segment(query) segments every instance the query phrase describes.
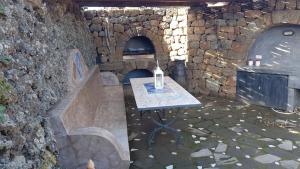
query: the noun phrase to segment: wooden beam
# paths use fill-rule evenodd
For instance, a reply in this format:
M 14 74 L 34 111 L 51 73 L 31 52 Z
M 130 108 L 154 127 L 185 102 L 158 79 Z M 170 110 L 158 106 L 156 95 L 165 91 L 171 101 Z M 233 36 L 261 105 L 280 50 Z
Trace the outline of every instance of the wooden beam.
M 218 2 L 229 2 L 233 0 L 73 0 L 81 6 L 88 6 L 93 7 L 91 6 L 104 7 L 139 7 L 144 6 L 148 7 L 163 6 L 200 6 L 207 2 L 215 3 Z

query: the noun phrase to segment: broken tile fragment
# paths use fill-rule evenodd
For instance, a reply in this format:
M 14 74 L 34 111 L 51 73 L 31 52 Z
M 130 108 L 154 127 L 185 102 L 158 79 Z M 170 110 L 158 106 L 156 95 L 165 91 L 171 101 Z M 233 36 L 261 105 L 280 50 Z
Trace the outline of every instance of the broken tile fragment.
M 177 155 L 177 152 L 173 152 L 170 154 L 174 155 Z
M 216 153 L 214 154 L 215 160 L 217 164 L 218 165 L 222 166 L 223 165 L 229 165 L 237 163 L 238 161 L 236 157 L 232 157 L 228 155 Z
M 242 132 L 243 130 L 243 128 L 239 126 L 235 126 L 228 129 L 230 129 L 230 130 L 235 132 L 238 133 Z
M 193 134 L 200 136 L 205 136 L 209 134 L 209 131 L 196 129 L 191 127 L 187 129 Z
M 248 159 L 252 157 L 249 155 L 245 155 L 245 159 L 246 158 Z
M 261 141 L 270 142 L 276 141 L 274 139 L 268 138 L 261 138 L 257 140 Z
M 138 136 L 138 133 L 132 132 L 131 133 L 128 137 L 128 141 L 131 141 Z
M 173 165 L 168 165 L 170 166 L 166 166 L 166 169 L 173 169 Z
M 242 167 L 242 163 L 236 163 L 236 165 L 240 167 L 241 165 Z
M 155 157 L 153 155 L 149 155 L 148 157 L 153 159 Z
M 200 141 L 196 140 L 198 141 L 194 141 L 195 144 L 200 144 Z
M 200 137 L 199 139 L 203 141 L 207 140 L 207 138 L 205 137 Z

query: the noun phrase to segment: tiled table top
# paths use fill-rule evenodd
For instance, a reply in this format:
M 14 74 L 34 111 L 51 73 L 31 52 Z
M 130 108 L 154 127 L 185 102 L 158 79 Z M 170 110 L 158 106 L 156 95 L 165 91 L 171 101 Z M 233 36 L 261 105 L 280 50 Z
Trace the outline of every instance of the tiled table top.
M 160 90 L 155 89 L 154 86 L 154 79 L 153 77 L 145 78 L 131 78 L 130 80 L 134 95 L 138 110 L 151 110 L 169 108 L 190 107 L 199 106 L 202 104 L 193 96 L 182 87 L 174 81 L 174 80 L 167 76 L 165 76 L 165 85 L 164 89 Z

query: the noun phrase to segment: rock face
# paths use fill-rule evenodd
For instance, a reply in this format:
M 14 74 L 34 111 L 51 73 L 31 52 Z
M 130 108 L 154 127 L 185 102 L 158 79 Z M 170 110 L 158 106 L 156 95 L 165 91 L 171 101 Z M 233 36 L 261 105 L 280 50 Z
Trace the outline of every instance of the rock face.
M 153 42 L 156 52 L 155 54 L 157 59 L 161 60 L 164 71 L 168 74 L 172 69 L 174 59 L 187 59 L 188 79 L 189 84 L 187 89 L 195 94 L 206 93 L 230 97 L 234 97 L 236 92 L 236 69 L 241 66 L 245 66 L 247 58 L 247 52 L 251 46 L 252 42 L 256 37 L 260 33 L 273 25 L 285 23 L 298 24 L 300 13 L 295 4 L 295 0 L 287 0 L 282 3 L 275 1 L 268 1 L 268 4 L 258 5 L 260 3 L 254 3 L 250 5 L 235 3 L 220 10 L 214 10 L 205 7 L 191 8 L 153 8 L 127 9 L 117 8 L 98 11 L 90 11 L 85 14 L 89 20 L 90 26 L 90 30 L 98 41 L 97 46 L 98 54 L 102 56 L 103 67 L 110 67 L 112 64 L 114 68 L 109 70 L 116 72 L 120 79 L 128 72 L 138 67 L 151 70 L 151 67 L 141 65 L 134 60 L 128 61 L 122 61 L 123 48 L 126 43 L 131 37 L 138 36 L 146 36 Z M 106 40 L 105 30 L 108 30 L 109 41 Z M 116 67 L 122 62 L 123 71 Z M 102 29 L 95 29 L 96 26 Z M 125 65 L 134 65 L 129 67 Z
M 79 15 L 75 15 L 76 11 L 67 11 L 67 9 L 73 9 L 71 1 L 64 0 L 64 3 L 54 3 L 50 1 L 32 0 L 19 0 L 15 1 L 7 0 L 1 0 L 0 5 L 0 58 L 9 58 L 6 65 L 0 61 L 0 81 L 6 81 L 11 87 L 16 96 L 13 103 L 7 103 L 3 122 L 0 122 L 0 169 L 54 168 L 56 161 L 54 140 L 46 118 L 46 112 L 54 106 L 68 92 L 66 67 L 67 59 L 66 50 L 75 48 L 79 48 L 85 58 L 85 62 L 90 66 L 94 64 L 96 53 L 94 44 L 91 36 L 83 18 Z

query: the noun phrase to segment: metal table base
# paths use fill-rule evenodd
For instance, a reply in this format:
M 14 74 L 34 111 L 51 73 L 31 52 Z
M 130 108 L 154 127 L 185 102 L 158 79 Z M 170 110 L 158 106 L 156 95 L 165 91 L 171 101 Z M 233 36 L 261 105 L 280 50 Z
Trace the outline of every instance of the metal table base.
M 157 125 L 151 132 L 148 138 L 148 145 L 150 149 L 151 147 L 151 146 L 154 142 L 156 136 L 160 131 L 165 130 L 174 134 L 176 139 L 176 144 L 178 145 L 180 141 L 180 134 L 178 130 L 174 128 L 170 127 L 171 125 L 175 123 L 177 114 L 179 110 L 177 111 L 176 112 L 175 116 L 173 116 L 173 118 L 168 121 L 167 120 L 165 117 L 166 112 L 163 110 L 157 111 L 151 112 L 151 114 L 152 122 L 156 125 Z M 143 114 L 143 112 L 141 112 L 141 117 Z

